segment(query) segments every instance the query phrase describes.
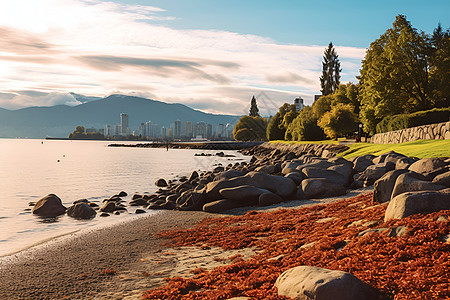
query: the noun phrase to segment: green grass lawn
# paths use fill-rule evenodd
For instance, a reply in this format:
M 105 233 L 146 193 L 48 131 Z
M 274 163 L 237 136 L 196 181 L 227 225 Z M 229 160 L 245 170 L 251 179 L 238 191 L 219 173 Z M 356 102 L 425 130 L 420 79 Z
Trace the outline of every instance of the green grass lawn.
M 439 157 L 450 157 L 450 140 L 420 140 L 417 141 L 399 144 L 382 144 L 360 143 L 346 144 L 349 148 L 348 150 L 338 155 L 347 159 L 368 154 L 379 155 L 390 151 L 394 151 L 408 156 L 412 156 L 420 158 Z M 300 144 L 338 144 L 340 141 L 328 140 L 324 140 L 322 141 L 271 141 L 271 143 Z
M 417 141 L 399 144 L 382 144 L 360 143 L 356 143 L 347 145 L 350 149 L 338 155 L 347 159 L 368 154 L 379 155 L 389 151 L 394 151 L 408 156 L 412 156 L 420 158 L 441 157 L 450 157 L 450 140 L 419 140 Z

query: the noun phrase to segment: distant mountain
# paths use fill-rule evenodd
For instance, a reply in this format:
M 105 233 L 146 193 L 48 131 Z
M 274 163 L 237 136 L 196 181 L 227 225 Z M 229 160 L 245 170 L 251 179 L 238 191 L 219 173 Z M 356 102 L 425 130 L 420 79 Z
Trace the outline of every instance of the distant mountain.
M 47 136 L 56 137 L 66 137 L 79 125 L 86 127 L 104 128 L 106 124 L 114 125 L 120 123 L 120 114 L 125 113 L 129 114 L 129 128 L 136 131 L 141 123 L 150 121 L 161 126 L 169 127 L 176 120 L 180 120 L 183 128 L 186 121 L 208 123 L 213 125 L 214 131 L 218 124 L 236 124 L 240 116 L 226 115 L 218 115 L 206 113 L 190 108 L 182 104 L 173 104 L 132 96 L 112 95 L 105 98 L 91 101 L 75 106 L 60 105 L 49 107 L 32 107 L 16 110 L 8 110 L 0 108 L 0 137 L 20 137 L 43 138 Z

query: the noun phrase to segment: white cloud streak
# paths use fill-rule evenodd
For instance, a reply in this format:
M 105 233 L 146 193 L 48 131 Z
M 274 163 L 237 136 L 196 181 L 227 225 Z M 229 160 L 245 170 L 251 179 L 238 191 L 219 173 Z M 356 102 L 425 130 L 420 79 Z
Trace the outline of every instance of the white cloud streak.
M 72 97 L 66 97 L 68 92 L 102 96 L 115 92 L 145 96 L 168 102 L 178 102 L 210 112 L 244 114 L 252 95 L 265 91 L 273 100 L 273 106 L 292 101 L 295 96 L 301 96 L 311 104 L 313 95 L 319 92 L 319 79 L 323 52 L 326 46 L 281 45 L 268 38 L 215 30 L 178 30 L 165 26 L 158 25 L 158 20 L 171 20 L 170 13 L 156 7 L 140 5 L 130 5 L 92 0 L 6 0 L 0 2 L 0 93 L 17 95 L 11 98 L 0 96 L 0 107 L 17 108 L 34 105 L 77 104 Z M 354 81 L 359 69 L 358 63 L 363 57 L 366 49 L 336 46 L 343 69 L 343 81 Z M 23 89 L 44 92 L 47 96 L 22 96 Z

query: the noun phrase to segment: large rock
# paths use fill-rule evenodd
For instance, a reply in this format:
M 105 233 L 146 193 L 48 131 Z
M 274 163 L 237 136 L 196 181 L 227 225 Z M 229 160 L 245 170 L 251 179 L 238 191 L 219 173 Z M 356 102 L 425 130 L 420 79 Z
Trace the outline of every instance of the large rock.
M 272 165 L 267 165 L 256 168 L 255 171 L 260 172 L 266 173 L 268 174 L 272 174 L 281 172 L 281 168 L 280 165 L 276 164 L 270 164 Z
M 337 184 L 342 186 L 347 185 L 349 179 L 345 177 L 341 174 L 336 171 L 326 169 L 322 169 L 311 167 L 305 167 L 307 168 L 303 168 L 302 172 L 305 176 L 307 178 L 323 178 L 327 179 L 328 182 Z
M 207 203 L 203 206 L 203 211 L 213 213 L 217 213 L 221 212 L 238 207 L 240 207 L 239 206 L 238 202 L 225 199 L 222 199 Z
M 155 182 L 155 185 L 158 187 L 167 187 L 168 185 L 165 179 L 161 178 L 159 179 Z
M 417 173 L 411 172 L 407 172 L 409 173 L 400 174 L 396 181 L 391 195 L 391 199 L 402 193 L 415 191 L 434 190 L 438 190 L 445 189 L 445 186 L 439 185 L 432 182 L 423 180 L 423 175 Z
M 82 219 L 89 219 L 96 215 L 96 211 L 88 204 L 86 203 L 80 202 L 73 205 L 67 209 L 67 215 L 75 218 Z
M 450 209 L 450 188 L 438 191 L 421 191 L 407 192 L 394 197 L 390 202 L 386 210 L 385 217 L 385 221 L 392 219 L 400 219 L 412 215 L 420 213 L 424 214 L 444 210 Z
M 257 204 L 260 195 L 266 193 L 270 193 L 268 190 L 256 187 L 254 186 L 244 185 L 242 186 L 222 189 L 218 192 L 224 198 L 233 201 L 238 202 L 245 205 L 253 205 Z
M 295 193 L 297 189 L 297 187 L 295 183 L 292 179 L 281 176 L 265 174 L 266 173 L 251 172 L 243 176 L 250 180 L 248 184 L 264 189 L 266 189 L 282 197 L 288 197 Z
M 268 193 L 264 193 L 259 196 L 258 203 L 261 206 L 267 206 L 280 203 L 284 200 L 279 196 L 273 193 L 269 192 Z
M 393 191 L 395 183 L 398 177 L 402 174 L 409 171 L 402 169 L 392 170 L 388 172 L 379 179 L 374 183 L 374 188 L 373 201 L 382 203 L 387 202 L 391 200 L 392 191 Z
M 116 203 L 113 201 L 106 201 L 100 208 L 99 210 L 102 212 L 112 212 L 116 210 Z
M 436 176 L 433 180 L 433 184 L 434 183 L 448 187 L 450 187 L 450 171 L 449 171 L 447 172 L 446 172 Z
M 310 300 L 314 299 L 319 300 L 371 300 L 379 299 L 377 291 L 373 288 L 363 282 L 353 275 L 346 272 L 309 266 L 298 266 L 283 272 L 276 281 L 275 285 L 278 289 L 278 294 L 284 296 L 290 297 L 299 300 Z
M 351 179 L 354 172 L 352 165 L 349 163 L 342 163 L 344 164 L 340 164 L 333 166 L 329 167 L 328 170 L 334 171 L 340 174 L 344 177 L 346 181 L 346 185 L 350 183 L 350 179 Z
M 235 187 L 244 185 L 248 185 L 251 181 L 248 177 L 242 176 L 238 176 L 240 177 L 236 177 L 229 179 L 216 180 L 211 182 L 206 185 L 206 190 L 205 190 L 208 200 L 211 201 L 222 199 L 222 198 L 219 192 L 221 189 Z
M 302 181 L 301 185 L 301 189 L 303 192 L 304 198 L 308 199 L 315 198 L 322 198 L 335 196 L 346 195 L 346 188 L 341 185 L 335 184 L 336 183 L 331 183 L 325 179 L 321 178 L 315 178 L 313 179 L 306 179 Z
M 424 158 L 426 159 L 421 159 L 412 164 L 409 168 L 409 170 L 423 175 L 428 175 L 426 174 L 431 173 L 438 169 L 445 167 L 447 164 L 444 159 L 440 158 Z
M 241 171 L 232 169 L 230 170 L 217 174 L 214 180 L 217 181 L 230 179 L 242 176 L 245 174 Z
M 50 194 L 37 201 L 32 210 L 32 213 L 35 214 L 45 217 L 55 217 L 64 214 L 66 211 L 66 207 L 63 206 L 60 198 L 54 194 Z
M 404 157 L 402 158 L 401 158 L 396 161 L 396 165 L 395 168 L 398 169 L 407 169 L 414 163 L 418 160 L 417 158 L 409 157 Z
M 176 204 L 179 210 L 202 210 L 203 206 L 206 202 L 206 198 L 205 194 L 192 191 L 187 191 L 183 193 L 182 193 L 178 199 L 176 200 Z
M 284 176 L 287 178 L 289 178 L 293 180 L 297 186 L 299 185 L 304 178 L 303 175 L 303 173 L 297 172 L 290 172 L 292 173 L 288 173 Z
M 395 164 L 391 162 L 382 162 L 384 163 L 380 163 L 373 165 L 368 166 L 364 172 L 363 171 L 363 176 L 364 176 L 368 186 L 372 185 L 375 181 L 382 177 L 385 173 L 394 169 L 395 169 Z
M 358 157 L 353 160 L 354 169 L 358 172 L 363 172 L 369 166 L 374 164 L 372 160 L 376 157 L 373 155 L 363 155 L 365 156 Z

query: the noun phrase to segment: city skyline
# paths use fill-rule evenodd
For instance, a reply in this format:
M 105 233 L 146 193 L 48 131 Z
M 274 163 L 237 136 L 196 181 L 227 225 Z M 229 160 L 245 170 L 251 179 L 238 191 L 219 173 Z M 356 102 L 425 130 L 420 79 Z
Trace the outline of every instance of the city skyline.
M 404 1 L 367 3 L 359 1 L 344 1 L 325 10 L 332 2 L 316 3 L 301 1 L 286 1 L 281 4 L 270 1 L 223 2 L 219 1 L 177 1 L 125 0 L 121 1 L 75 0 L 4 0 L 0 4 L 0 107 L 11 109 L 33 106 L 49 106 L 59 104 L 75 105 L 80 103 L 69 92 L 102 97 L 114 93 L 140 96 L 172 103 L 182 103 L 209 113 L 244 114 L 251 96 L 264 91 L 274 103 L 260 108 L 262 112 L 271 110 L 300 95 L 308 106 L 313 102 L 313 96 L 319 93 L 319 80 L 323 51 L 331 40 L 335 46 L 342 64 L 342 82 L 355 81 L 367 46 L 392 25 L 397 14 L 405 14 L 413 26 L 429 33 L 441 22 L 444 28 L 448 27 L 449 20 L 447 14 L 450 5 L 448 1 L 434 1 L 430 4 L 419 1 Z

